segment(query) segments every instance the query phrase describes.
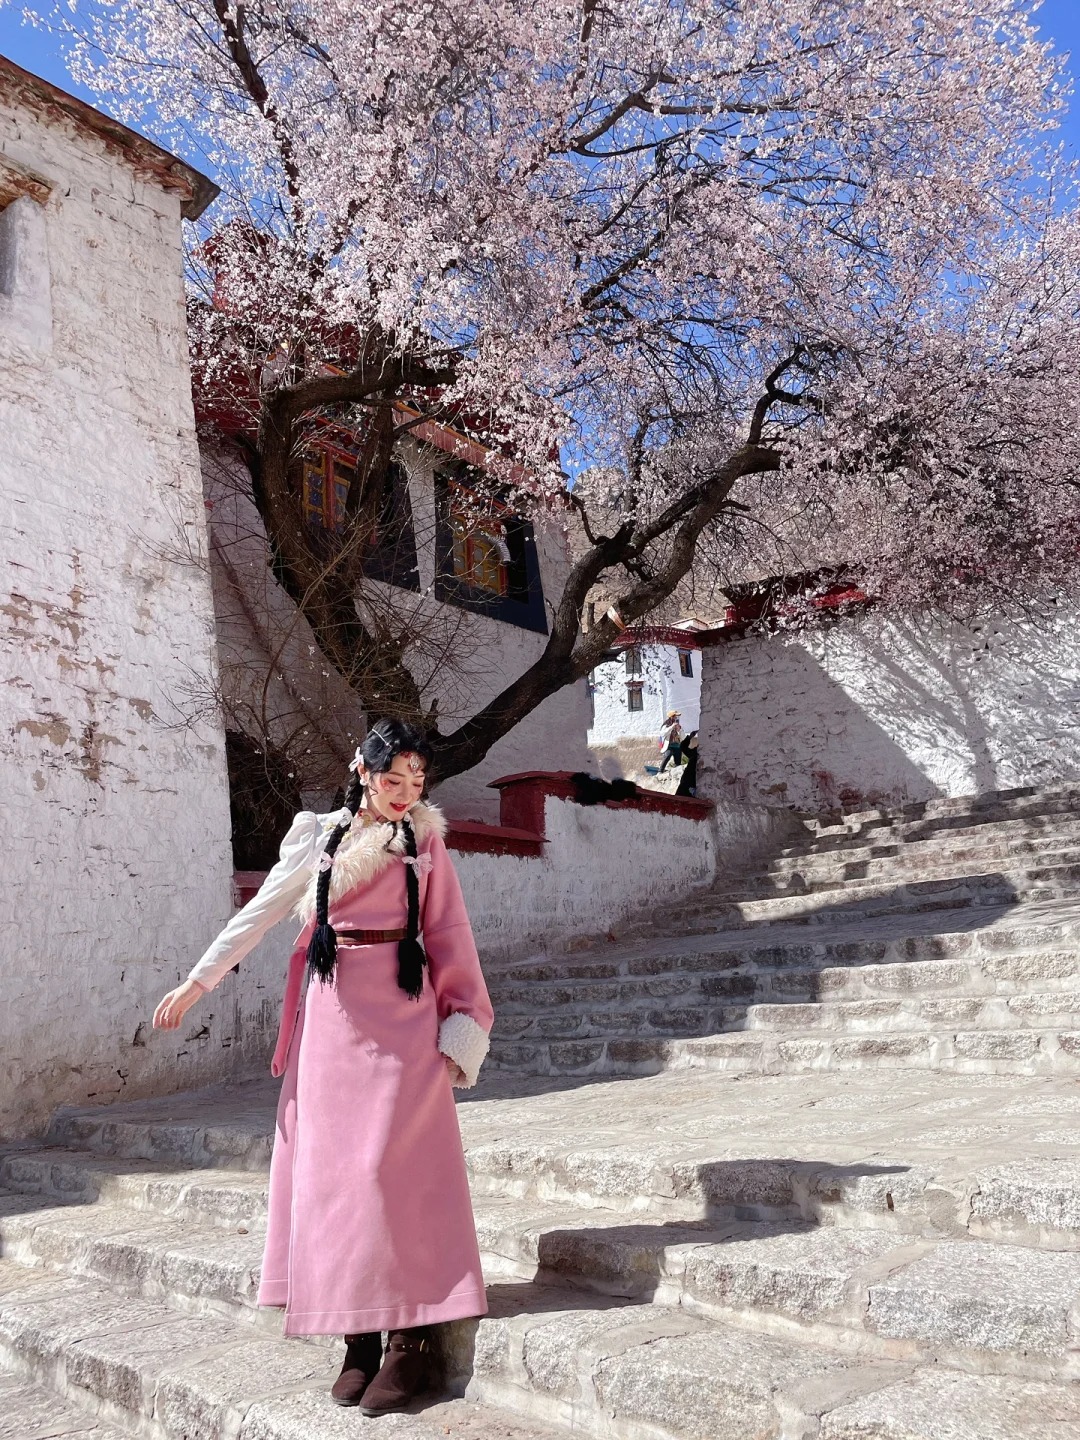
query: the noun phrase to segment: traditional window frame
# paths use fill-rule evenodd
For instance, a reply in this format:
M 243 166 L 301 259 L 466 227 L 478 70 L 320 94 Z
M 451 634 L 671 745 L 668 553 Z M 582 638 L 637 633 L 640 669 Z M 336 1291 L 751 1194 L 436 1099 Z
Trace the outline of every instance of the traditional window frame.
M 644 708 L 644 682 L 636 681 L 627 682 L 626 691 L 627 710 L 631 712 L 642 712 Z
M 694 678 L 693 663 L 693 651 L 688 649 L 678 649 L 677 652 L 680 675 L 685 678 Z
M 414 591 L 420 591 L 418 559 L 406 468 L 396 456 L 388 469 L 389 486 L 383 497 L 372 546 L 363 566 L 366 577 Z M 302 497 L 307 525 L 329 536 L 342 534 L 345 524 L 345 511 L 350 485 L 354 479 L 359 460 L 358 454 L 321 438 L 309 446 L 302 463 Z
M 466 484 L 471 467 L 458 461 L 434 471 L 436 527 L 434 595 L 437 600 L 537 633 L 548 634 L 548 623 L 534 531 L 530 522 L 516 515 L 493 498 L 479 495 Z M 466 533 L 487 534 L 493 544 L 500 538 L 507 552 L 500 560 L 505 567 L 505 593 L 470 582 L 468 553 L 461 554 L 462 535 L 455 535 L 452 516 L 467 513 L 471 523 L 460 528 Z M 459 546 L 458 564 L 455 568 L 455 541 Z

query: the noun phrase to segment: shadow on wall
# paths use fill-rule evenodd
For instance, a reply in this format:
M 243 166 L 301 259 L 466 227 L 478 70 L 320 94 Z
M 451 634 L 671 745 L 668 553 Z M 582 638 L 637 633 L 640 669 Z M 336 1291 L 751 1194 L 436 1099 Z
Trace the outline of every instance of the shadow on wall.
M 698 793 L 707 798 L 786 805 L 814 813 L 900 805 L 945 794 L 876 717 L 874 711 L 902 711 L 913 718 L 923 746 L 930 747 L 943 739 L 945 708 L 898 665 L 886 663 L 880 676 L 863 674 L 861 701 L 801 642 L 786 643 L 778 637 L 762 637 L 719 647 L 709 653 L 703 694 Z
M 701 792 L 713 798 L 764 799 L 810 811 L 888 805 L 1023 786 L 1048 787 L 1080 776 L 1080 630 L 1074 610 L 1061 607 L 1035 621 L 1019 614 L 971 624 L 870 614 L 796 637 L 754 636 L 706 651 L 703 699 Z

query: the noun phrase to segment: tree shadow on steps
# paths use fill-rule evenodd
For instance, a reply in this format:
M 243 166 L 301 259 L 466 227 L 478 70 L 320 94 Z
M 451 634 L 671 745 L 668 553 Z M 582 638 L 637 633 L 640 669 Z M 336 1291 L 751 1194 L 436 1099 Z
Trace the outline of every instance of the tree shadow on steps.
M 702 1216 L 696 1219 L 638 1220 L 543 1231 L 538 1238 L 534 1275 L 527 1279 L 502 1278 L 487 1286 L 489 1318 L 496 1321 L 577 1311 L 602 1312 L 657 1306 L 662 1313 L 677 1314 L 687 1295 L 705 1304 L 724 1304 L 726 1283 L 723 1273 L 723 1251 L 754 1239 L 808 1235 L 822 1224 L 827 1211 L 845 1203 L 858 1189 L 864 1212 L 877 1208 L 882 1216 L 894 1214 L 893 1192 L 910 1172 L 908 1165 L 847 1164 L 787 1159 L 757 1159 L 707 1162 L 693 1167 L 693 1191 L 702 1196 Z M 449 1387 L 460 1392 L 474 1371 L 478 1321 L 463 1321 L 444 1328 L 442 1366 Z M 896 1231 L 896 1245 L 904 1243 L 901 1231 Z

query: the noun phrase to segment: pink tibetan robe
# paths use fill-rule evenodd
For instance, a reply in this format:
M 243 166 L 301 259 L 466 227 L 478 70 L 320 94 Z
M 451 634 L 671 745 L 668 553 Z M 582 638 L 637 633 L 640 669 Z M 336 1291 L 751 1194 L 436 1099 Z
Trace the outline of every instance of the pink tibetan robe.
M 269 1214 L 259 1304 L 285 1307 L 285 1334 L 346 1334 L 415 1326 L 484 1314 L 486 1303 L 466 1173 L 446 1056 L 454 1060 L 471 1086 L 486 1052 L 492 1012 L 456 875 L 444 845 L 442 816 L 423 804 L 412 811 L 417 840 L 422 938 L 429 962 L 422 998 L 413 1002 L 397 985 L 397 944 L 340 945 L 334 984 L 311 983 L 302 995 L 305 950 L 313 916 L 313 866 L 337 817 L 301 813 L 283 842 L 279 864 L 190 974 L 210 989 L 273 924 L 294 909 L 305 922 L 292 959 L 273 1073 L 283 1075 L 271 1168 Z M 392 930 L 407 924 L 403 842 L 391 825 L 358 821 L 339 847 L 332 873 L 330 919 L 336 929 Z

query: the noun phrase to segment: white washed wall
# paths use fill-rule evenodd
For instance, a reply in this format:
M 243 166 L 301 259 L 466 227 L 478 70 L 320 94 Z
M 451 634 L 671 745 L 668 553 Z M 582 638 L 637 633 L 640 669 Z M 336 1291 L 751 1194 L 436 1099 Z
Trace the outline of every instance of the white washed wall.
M 1018 786 L 1049 786 L 1080 778 L 1080 613 L 1074 606 L 1053 607 L 1038 624 L 1019 614 L 972 625 L 891 619 L 874 612 L 795 639 L 772 635 L 720 644 L 705 652 L 699 794 L 794 805 L 809 810 L 962 795 Z
M 205 550 L 204 515 L 191 412 L 181 271 L 179 199 L 142 180 L 90 132 L 0 100 L 0 153 L 53 182 L 48 205 L 30 211 L 13 282 L 15 302 L 0 308 L 0 585 L 0 784 L 4 864 L 0 928 L 0 1135 L 38 1126 L 57 1103 L 99 1101 L 220 1078 L 245 1063 L 245 1037 L 257 1033 L 262 991 L 246 984 L 177 1038 L 152 1035 L 151 1010 L 230 911 L 229 815 L 221 734 L 214 723 L 175 729 L 178 696 L 212 670 L 212 610 L 205 572 L 170 557 Z M 38 289 L 19 293 L 29 266 Z
M 658 904 L 672 903 L 721 874 L 743 870 L 762 854 L 775 853 L 787 842 L 795 822 L 785 812 L 728 802 L 719 803 L 712 818 L 703 821 L 647 811 L 584 806 L 548 796 L 544 807 L 548 842 L 541 857 L 526 858 L 470 854 L 453 854 L 481 957 L 489 961 L 528 951 L 558 950 L 572 937 L 602 934 L 611 927 Z
M 627 675 L 623 656 L 595 668 L 592 720 L 588 733 L 588 743 L 592 746 L 613 745 L 621 739 L 649 737 L 655 739 L 667 714 L 673 709 L 679 710 L 685 733 L 698 728 L 700 712 L 702 654 L 692 650 L 693 677 L 685 677 L 680 674 L 677 647 L 664 645 L 639 646 L 642 663 L 641 676 Z M 642 680 L 643 708 L 632 712 L 627 705 L 627 681 Z

